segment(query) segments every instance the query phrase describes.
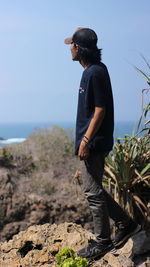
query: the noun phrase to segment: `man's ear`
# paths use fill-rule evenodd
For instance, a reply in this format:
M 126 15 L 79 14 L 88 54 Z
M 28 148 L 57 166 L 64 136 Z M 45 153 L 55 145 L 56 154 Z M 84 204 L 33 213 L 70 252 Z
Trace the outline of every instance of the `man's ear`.
M 74 44 L 74 46 L 78 52 L 78 45 L 76 44 Z

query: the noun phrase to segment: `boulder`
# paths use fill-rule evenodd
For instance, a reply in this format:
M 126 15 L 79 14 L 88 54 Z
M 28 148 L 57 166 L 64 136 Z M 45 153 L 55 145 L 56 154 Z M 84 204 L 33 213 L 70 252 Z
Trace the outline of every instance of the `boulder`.
M 28 266 L 37 267 L 43 266 L 41 267 L 55 266 L 55 256 L 61 249 L 65 247 L 69 247 L 75 250 L 75 252 L 84 247 L 87 246 L 89 239 L 94 238 L 92 234 L 83 228 L 79 225 L 72 223 L 64 223 L 59 225 L 55 224 L 50 225 L 50 224 L 31 226 L 26 230 L 21 232 L 17 235 L 13 236 L 13 239 L 6 242 L 0 244 L 0 266 L 19 267 L 30 267 Z M 136 234 L 134 238 L 130 238 L 123 248 L 117 250 L 113 253 L 108 253 L 102 258 L 92 263 L 91 266 L 96 267 L 128 267 L 137 266 L 144 267 L 149 266 L 150 262 L 148 256 L 150 250 L 150 246 L 147 245 L 144 249 L 140 245 L 145 243 L 149 244 L 150 240 L 149 236 L 143 231 Z

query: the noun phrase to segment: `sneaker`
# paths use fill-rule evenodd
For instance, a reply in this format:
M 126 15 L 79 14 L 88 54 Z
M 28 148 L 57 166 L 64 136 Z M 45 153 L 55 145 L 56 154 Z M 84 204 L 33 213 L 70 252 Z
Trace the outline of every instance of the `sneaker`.
M 94 240 L 90 240 L 89 243 L 88 247 L 84 248 L 79 251 L 78 250 L 77 256 L 79 257 L 86 258 L 90 260 L 99 258 L 105 255 L 106 253 L 111 252 L 115 250 L 115 248 L 112 242 L 110 241 L 109 243 L 105 244 L 101 244 L 97 242 Z
M 119 229 L 116 231 L 115 237 L 113 241 L 113 243 L 116 249 L 117 248 L 118 248 L 124 245 L 130 237 L 137 233 L 141 230 L 141 226 L 132 221 L 131 220 L 127 227 L 121 229 L 117 228 Z

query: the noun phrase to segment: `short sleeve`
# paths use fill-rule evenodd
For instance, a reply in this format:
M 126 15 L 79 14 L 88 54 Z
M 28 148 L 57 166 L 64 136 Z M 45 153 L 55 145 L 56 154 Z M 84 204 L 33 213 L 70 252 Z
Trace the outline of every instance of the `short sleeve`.
M 103 75 L 102 75 L 98 73 L 99 74 L 93 74 L 90 79 L 90 90 L 92 90 L 92 92 L 91 92 L 93 96 L 94 106 L 97 107 L 101 107 L 105 106 L 106 102 L 105 100 L 106 96 L 105 88 L 104 83 Z

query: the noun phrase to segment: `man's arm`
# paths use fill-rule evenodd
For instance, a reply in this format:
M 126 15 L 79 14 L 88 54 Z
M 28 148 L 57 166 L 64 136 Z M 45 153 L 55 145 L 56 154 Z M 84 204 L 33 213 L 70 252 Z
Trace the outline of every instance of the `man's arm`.
M 89 126 L 85 134 L 86 138 L 83 138 L 83 139 L 80 144 L 79 148 L 78 155 L 82 161 L 88 158 L 89 154 L 88 143 L 93 137 L 99 129 L 103 120 L 103 119 L 105 115 L 105 107 L 95 107 L 94 113 L 89 125 Z

